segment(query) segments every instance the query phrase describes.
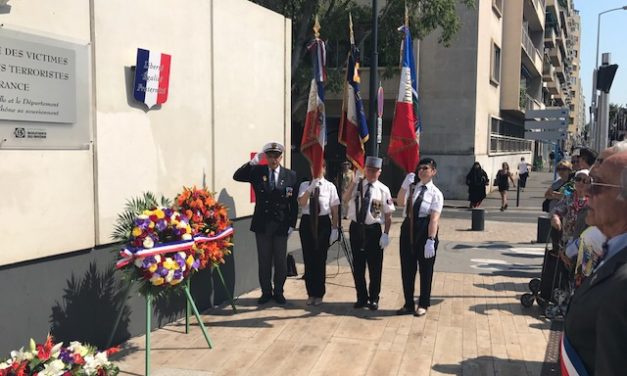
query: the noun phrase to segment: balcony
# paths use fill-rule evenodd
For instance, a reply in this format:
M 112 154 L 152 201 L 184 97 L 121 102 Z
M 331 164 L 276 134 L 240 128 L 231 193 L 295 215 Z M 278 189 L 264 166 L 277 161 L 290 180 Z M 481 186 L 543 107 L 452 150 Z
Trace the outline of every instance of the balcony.
M 491 133 L 490 136 L 490 154 L 499 153 L 523 152 L 532 150 L 532 141 L 514 137 L 507 136 Z
M 535 110 L 542 109 L 542 103 L 529 95 L 525 92 L 521 92 L 521 94 L 519 102 L 520 109 L 524 111 Z
M 555 31 L 553 27 L 549 27 L 545 30 L 544 37 L 544 43 L 545 47 L 554 48 L 556 45 L 556 35 Z
M 554 80 L 555 78 L 555 68 L 546 58 L 543 64 L 543 73 L 542 77 L 544 82 L 550 82 Z
M 560 82 L 554 76 L 553 79 L 545 81 L 548 92 L 554 96 L 560 96 L 562 95 L 562 91 Z
M 557 66 L 559 66 L 563 65 L 562 60 L 561 53 L 559 49 L 560 48 L 551 48 L 549 51 L 549 57 L 552 65 Z
M 525 20 L 528 22 L 532 30 L 543 30 L 545 21 L 545 8 L 540 0 L 524 0 L 523 12 Z
M 528 34 L 526 29 L 523 25 L 522 29 L 522 39 L 521 41 L 522 47 L 529 59 L 530 63 L 525 65 L 532 65 L 527 68 L 533 68 L 538 76 L 541 75 L 542 65 L 542 58 L 539 50 L 534 46 L 532 41 Z

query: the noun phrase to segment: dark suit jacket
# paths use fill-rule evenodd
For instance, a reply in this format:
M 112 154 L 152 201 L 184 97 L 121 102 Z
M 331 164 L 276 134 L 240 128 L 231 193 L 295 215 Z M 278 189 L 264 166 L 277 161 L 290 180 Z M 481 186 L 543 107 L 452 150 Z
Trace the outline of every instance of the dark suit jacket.
M 288 229 L 296 226 L 298 211 L 297 197 L 298 193 L 297 178 L 296 173 L 293 171 L 281 166 L 275 190 L 270 190 L 269 183 L 269 167 L 266 165 L 251 165 L 247 162 L 234 173 L 233 179 L 242 182 L 248 182 L 252 184 L 256 198 L 256 203 L 252 220 L 250 230 L 254 232 L 265 232 L 266 224 L 271 220 L 279 224 L 277 229 L 274 234 L 277 235 L 287 235 Z
M 590 277 L 583 284 L 575 293 L 571 300 L 565 323 L 565 333 L 591 375 L 624 375 L 627 371 L 627 248 L 624 248 L 606 262 Z

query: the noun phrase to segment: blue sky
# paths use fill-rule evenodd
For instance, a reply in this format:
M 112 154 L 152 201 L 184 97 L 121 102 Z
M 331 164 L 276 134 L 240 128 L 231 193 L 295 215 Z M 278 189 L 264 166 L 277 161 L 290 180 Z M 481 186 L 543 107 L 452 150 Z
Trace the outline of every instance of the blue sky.
M 627 105 L 627 10 L 619 10 L 601 15 L 601 24 L 599 50 L 599 64 L 601 64 L 601 54 L 607 52 L 611 53 L 611 63 L 619 65 L 610 93 L 610 103 Z M 592 74 L 595 64 L 598 13 L 627 5 L 627 0 L 574 0 L 575 9 L 580 10 L 581 22 L 581 76 L 586 104 L 586 113 L 588 117 L 588 107 L 590 103 L 592 79 Z

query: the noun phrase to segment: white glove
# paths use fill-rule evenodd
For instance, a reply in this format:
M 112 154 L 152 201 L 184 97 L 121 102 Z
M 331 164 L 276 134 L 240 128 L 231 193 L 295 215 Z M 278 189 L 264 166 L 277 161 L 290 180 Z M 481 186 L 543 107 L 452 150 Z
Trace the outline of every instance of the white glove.
M 357 184 L 363 177 L 363 174 L 360 169 L 356 170 L 354 174 L 353 183 Z
M 249 164 L 252 165 L 258 165 L 261 159 L 264 154 L 264 152 L 265 151 L 261 150 L 250 160 Z
M 416 174 L 412 172 L 407 174 L 401 186 L 402 189 L 407 190 L 408 190 L 410 185 L 415 181 Z
M 424 249 L 424 257 L 428 259 L 434 257 L 435 255 L 435 240 L 429 239 L 427 239 Z
M 334 228 L 331 231 L 329 240 L 329 244 L 333 244 L 334 242 L 338 240 L 339 236 L 338 229 Z
M 320 186 L 320 180 L 318 177 L 317 179 L 313 179 L 307 189 L 307 193 L 308 191 L 311 195 L 314 192 L 315 188 Z
M 288 234 L 288 238 L 292 233 L 294 230 L 294 228 L 293 227 L 289 227 L 288 229 L 287 236 Z
M 381 236 L 379 243 L 380 247 L 383 249 L 384 249 L 390 244 L 389 235 L 385 233 L 384 232 Z

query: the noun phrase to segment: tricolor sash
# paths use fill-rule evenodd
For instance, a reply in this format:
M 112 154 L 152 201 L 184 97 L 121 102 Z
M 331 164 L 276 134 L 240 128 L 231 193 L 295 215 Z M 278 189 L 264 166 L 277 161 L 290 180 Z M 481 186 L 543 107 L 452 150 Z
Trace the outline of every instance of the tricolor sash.
M 570 343 L 567 338 L 565 332 L 562 336 L 560 351 L 560 364 L 561 372 L 562 376 L 588 376 L 589 374 L 585 368 L 582 360 L 579 356 L 574 348 Z

